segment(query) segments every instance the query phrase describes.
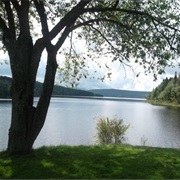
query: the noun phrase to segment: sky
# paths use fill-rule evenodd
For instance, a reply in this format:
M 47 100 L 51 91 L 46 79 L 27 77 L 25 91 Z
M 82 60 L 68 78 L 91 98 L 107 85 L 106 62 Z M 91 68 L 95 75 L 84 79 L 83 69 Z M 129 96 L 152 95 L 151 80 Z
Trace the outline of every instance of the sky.
M 153 76 L 152 74 L 145 75 L 143 72 L 142 68 L 140 66 L 134 67 L 136 68 L 140 71 L 142 71 L 142 72 L 138 78 L 135 75 L 127 66 L 126 69 L 120 68 L 118 64 L 113 64 L 112 69 L 113 67 L 113 73 L 111 79 L 106 78 L 103 82 L 100 80 L 98 80 L 98 77 L 102 77 L 106 72 L 105 69 L 97 69 L 97 73 L 93 75 L 94 69 L 89 69 L 89 73 L 95 78 L 82 78 L 79 83 L 80 84 L 76 87 L 79 89 L 87 90 L 94 89 L 112 89 L 110 88 L 117 89 L 129 90 L 146 91 L 152 91 L 152 89 L 156 87 L 162 82 L 163 78 L 170 77 L 174 77 L 176 71 L 179 75 L 180 73 L 180 68 L 176 67 L 177 68 L 166 68 L 165 72 L 167 72 L 165 74 L 161 75 L 159 75 L 157 81 L 154 81 Z M 0 53 L 0 58 L 1 62 L 0 67 L 0 75 L 3 76 L 10 76 L 11 78 L 11 73 L 9 63 L 4 63 L 4 60 L 8 60 L 8 55 L 6 54 Z M 44 75 L 46 66 L 45 55 L 43 54 L 41 63 L 39 68 L 37 77 L 37 81 L 43 82 Z M 59 75 L 57 72 L 55 84 L 66 86 L 66 84 L 62 83 L 60 84 L 60 80 Z
M 166 68 L 166 73 L 163 75 L 159 75 L 157 81 L 154 81 L 153 75 L 151 74 L 148 75 L 142 74 L 138 77 L 136 77 L 133 73 L 129 72 L 125 75 L 125 72 L 121 71 L 115 72 L 115 74 L 111 79 L 107 79 L 103 82 L 99 81 L 101 80 L 93 79 L 82 79 L 78 87 L 81 89 L 86 89 L 84 90 L 93 89 L 112 89 L 110 88 L 117 89 L 128 90 L 147 91 L 151 91 L 161 83 L 164 78 L 168 77 L 174 77 L 175 73 L 176 72 L 180 73 L 180 69 L 178 68 Z

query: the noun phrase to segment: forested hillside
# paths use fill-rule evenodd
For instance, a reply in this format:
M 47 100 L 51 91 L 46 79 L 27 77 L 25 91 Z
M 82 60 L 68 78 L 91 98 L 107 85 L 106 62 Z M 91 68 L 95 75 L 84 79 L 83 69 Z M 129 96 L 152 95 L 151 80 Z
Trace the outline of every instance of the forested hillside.
M 103 95 L 101 96 L 110 97 L 119 97 L 134 98 L 147 98 L 147 97 L 149 93 L 150 92 L 144 91 L 130 91 L 126 90 L 110 89 L 92 89 L 94 90 L 90 90 L 88 91 L 95 93 Z
M 154 89 L 153 90 L 149 95 L 148 98 L 148 100 L 153 100 L 159 102 L 168 102 L 173 103 L 180 104 L 180 73 L 178 76 L 176 72 L 174 78 L 168 78 L 164 79 L 160 85 Z
M 75 96 L 100 96 L 102 95 L 98 95 L 95 93 L 89 92 L 81 90 L 77 90 L 69 88 L 67 88 L 60 86 L 55 85 L 53 91 L 53 95 L 58 95 Z M 10 91 L 11 83 L 12 79 L 8 77 L 2 76 L 0 76 L 0 98 L 11 98 Z M 35 87 L 34 93 L 36 97 L 40 96 L 42 85 L 42 83 L 38 82 L 36 82 Z

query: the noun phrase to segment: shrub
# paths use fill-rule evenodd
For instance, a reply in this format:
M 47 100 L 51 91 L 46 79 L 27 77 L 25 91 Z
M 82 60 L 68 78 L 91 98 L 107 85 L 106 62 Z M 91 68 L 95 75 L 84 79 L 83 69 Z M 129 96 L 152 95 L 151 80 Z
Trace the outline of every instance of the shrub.
M 127 130 L 128 129 L 130 125 L 123 125 L 123 120 L 121 119 L 115 119 L 117 118 L 112 119 L 101 117 L 100 117 L 98 121 L 96 129 L 97 129 L 97 135 L 98 143 L 103 144 L 120 144 L 122 143 L 124 139 L 124 135 Z

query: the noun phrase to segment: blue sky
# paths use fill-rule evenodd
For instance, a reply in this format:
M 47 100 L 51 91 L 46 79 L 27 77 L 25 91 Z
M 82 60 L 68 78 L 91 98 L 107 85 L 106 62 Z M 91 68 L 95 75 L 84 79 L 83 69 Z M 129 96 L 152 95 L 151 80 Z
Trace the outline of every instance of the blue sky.
M 173 77 L 175 73 L 175 72 L 180 73 L 180 68 L 176 67 L 177 68 L 166 68 L 166 72 L 164 75 L 158 76 L 158 80 L 156 81 L 153 80 L 153 76 L 152 74 L 148 74 L 147 76 L 142 73 L 141 74 L 138 78 L 137 78 L 127 67 L 126 72 L 122 69 L 116 68 L 113 73 L 111 79 L 105 79 L 104 82 L 98 80 L 98 76 L 102 76 L 106 73 L 104 69 L 97 69 L 97 73 L 92 75 L 91 71 L 93 70 L 89 69 L 90 74 L 95 77 L 93 79 L 89 78 L 86 79 L 84 78 L 81 79 L 79 84 L 77 88 L 82 89 L 88 90 L 91 89 L 102 89 L 112 88 L 116 89 L 133 90 L 146 91 L 150 91 L 154 88 L 161 83 L 162 79 L 166 77 Z M 41 82 L 43 81 L 46 63 L 44 59 L 46 58 L 44 56 L 41 62 L 40 67 L 38 73 L 37 80 Z M 0 75 L 7 76 L 11 76 L 11 72 L 10 69 L 9 64 L 2 63 L 0 66 Z M 7 54 L 2 54 L 1 52 L 1 62 L 8 59 L 8 58 Z M 59 84 L 58 72 L 57 74 L 56 83 L 57 84 Z M 62 84 L 60 84 L 64 86 L 67 85 L 62 83 Z M 140 67 L 136 67 L 140 69 L 142 68 Z

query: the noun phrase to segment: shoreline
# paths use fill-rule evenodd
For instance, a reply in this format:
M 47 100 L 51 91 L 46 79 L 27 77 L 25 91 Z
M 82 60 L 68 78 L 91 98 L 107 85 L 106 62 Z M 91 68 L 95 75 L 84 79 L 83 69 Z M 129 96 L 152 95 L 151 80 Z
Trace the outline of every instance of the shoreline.
M 151 100 L 147 100 L 147 102 L 153 105 L 157 105 L 171 107 L 175 107 L 180 108 L 180 104 L 174 103 L 163 101 Z
M 60 95 L 56 96 L 52 96 L 52 98 L 70 98 L 85 99 L 89 99 L 102 100 L 106 100 L 121 101 L 139 101 L 144 102 L 142 101 L 146 101 L 148 100 L 143 98 L 139 98 L 123 97 L 115 97 L 99 96 L 75 96 L 63 95 L 59 96 Z

